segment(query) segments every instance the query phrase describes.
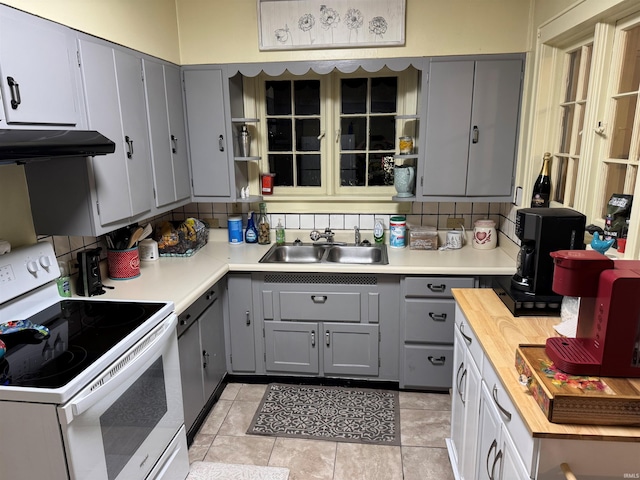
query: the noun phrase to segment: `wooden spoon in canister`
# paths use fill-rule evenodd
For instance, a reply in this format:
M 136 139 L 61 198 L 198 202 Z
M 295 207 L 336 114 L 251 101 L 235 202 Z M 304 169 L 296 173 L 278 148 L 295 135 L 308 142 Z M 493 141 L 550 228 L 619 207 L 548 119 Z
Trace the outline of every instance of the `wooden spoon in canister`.
M 127 247 L 129 249 L 136 245 L 139 239 L 142 234 L 144 229 L 142 227 L 138 227 L 132 234 Z

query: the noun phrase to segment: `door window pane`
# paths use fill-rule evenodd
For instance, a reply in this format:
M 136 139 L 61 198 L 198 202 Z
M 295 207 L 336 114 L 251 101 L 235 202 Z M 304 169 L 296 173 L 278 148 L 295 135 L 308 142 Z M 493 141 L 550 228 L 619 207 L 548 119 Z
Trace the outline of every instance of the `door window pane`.
M 618 93 L 624 93 L 638 90 L 640 82 L 640 62 L 638 56 L 640 49 L 640 27 L 636 27 L 626 32 L 625 37 L 625 42 L 624 59 L 622 65 L 622 71 Z
M 317 80 L 299 80 L 294 82 L 295 114 L 298 115 L 320 115 L 320 82 Z
M 267 115 L 291 115 L 291 83 L 288 81 L 266 81 L 266 107 Z
M 570 147 L 572 130 L 573 118 L 574 105 L 570 105 L 568 106 L 562 107 L 563 111 L 562 126 L 562 137 L 559 151 L 562 153 L 569 153 L 569 149 Z
M 621 164 L 605 163 L 606 172 L 605 195 L 606 201 L 603 205 L 603 209 L 601 213 L 603 218 L 606 217 L 607 202 L 614 193 L 625 193 L 625 182 L 627 170 L 627 165 Z
M 321 186 L 321 162 L 320 155 L 314 154 L 296 154 L 297 174 L 297 186 Z
M 580 67 L 581 51 L 580 49 L 568 55 L 570 56 L 569 65 L 569 71 L 567 77 L 567 86 L 565 94 L 565 102 L 575 101 L 577 97 L 576 96 L 578 85 L 578 78 L 580 71 Z
M 341 114 L 361 114 L 366 112 L 367 98 L 367 78 L 356 78 L 352 79 L 341 79 Z
M 272 118 L 267 120 L 268 132 L 268 147 L 269 151 L 293 151 L 292 138 L 292 124 L 291 119 L 287 118 L 283 119 L 276 119 Z
M 371 81 L 371 113 L 395 113 L 397 109 L 397 77 L 374 77 Z
M 630 151 L 633 125 L 633 121 L 635 113 L 637 101 L 637 95 L 632 95 L 614 99 L 615 105 L 614 123 L 613 127 L 610 154 L 610 158 L 623 159 L 628 159 Z

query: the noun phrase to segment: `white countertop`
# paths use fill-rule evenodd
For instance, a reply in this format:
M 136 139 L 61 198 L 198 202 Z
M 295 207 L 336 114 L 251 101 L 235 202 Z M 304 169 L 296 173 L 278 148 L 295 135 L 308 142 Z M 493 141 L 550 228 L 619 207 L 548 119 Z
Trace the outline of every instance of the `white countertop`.
M 103 284 L 114 287 L 99 298 L 114 298 L 131 300 L 174 301 L 176 313 L 180 314 L 208 288 L 230 271 L 251 272 L 261 271 L 367 273 L 419 275 L 512 275 L 516 269 L 512 246 L 490 250 L 477 250 L 467 243 L 461 250 L 429 251 L 391 248 L 387 246 L 389 265 L 289 264 L 259 263 L 260 259 L 272 245 L 244 244 L 232 245 L 228 243 L 227 230 L 212 228 L 207 245 L 190 257 L 161 258 L 152 262 L 141 262 L 141 275 L 136 279 L 114 281 L 108 278 L 106 271 L 106 262 L 103 262 Z M 288 242 L 298 237 L 304 240 L 309 237 L 298 233 L 286 236 Z M 336 241 L 345 241 L 337 235 Z

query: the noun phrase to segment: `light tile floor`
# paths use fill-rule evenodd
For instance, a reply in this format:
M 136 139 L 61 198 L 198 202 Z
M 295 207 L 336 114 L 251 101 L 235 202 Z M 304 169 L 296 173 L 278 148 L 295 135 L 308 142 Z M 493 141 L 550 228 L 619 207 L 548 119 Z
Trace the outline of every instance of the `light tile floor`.
M 451 400 L 449 394 L 409 392 L 399 392 L 401 432 L 401 446 L 387 446 L 248 435 L 246 432 L 268 386 L 233 383 L 227 386 L 195 438 L 189 450 L 190 461 L 204 461 L 286 467 L 290 469 L 289 480 L 447 480 L 454 479 L 446 449 L 445 438 L 449 436 L 450 425 Z

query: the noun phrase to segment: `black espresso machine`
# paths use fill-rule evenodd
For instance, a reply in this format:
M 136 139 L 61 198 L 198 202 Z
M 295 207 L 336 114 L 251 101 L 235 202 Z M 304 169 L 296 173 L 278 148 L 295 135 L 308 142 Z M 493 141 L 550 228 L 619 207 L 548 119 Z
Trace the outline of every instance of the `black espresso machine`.
M 517 271 L 513 276 L 496 278 L 493 283 L 493 288 L 514 316 L 533 315 L 559 315 L 562 296 L 552 292 L 554 262 L 549 253 L 559 250 L 570 250 L 585 249 L 584 238 L 586 218 L 583 214 L 568 208 L 527 208 L 518 210 L 516 220 L 516 235 L 522 241 L 517 260 Z

